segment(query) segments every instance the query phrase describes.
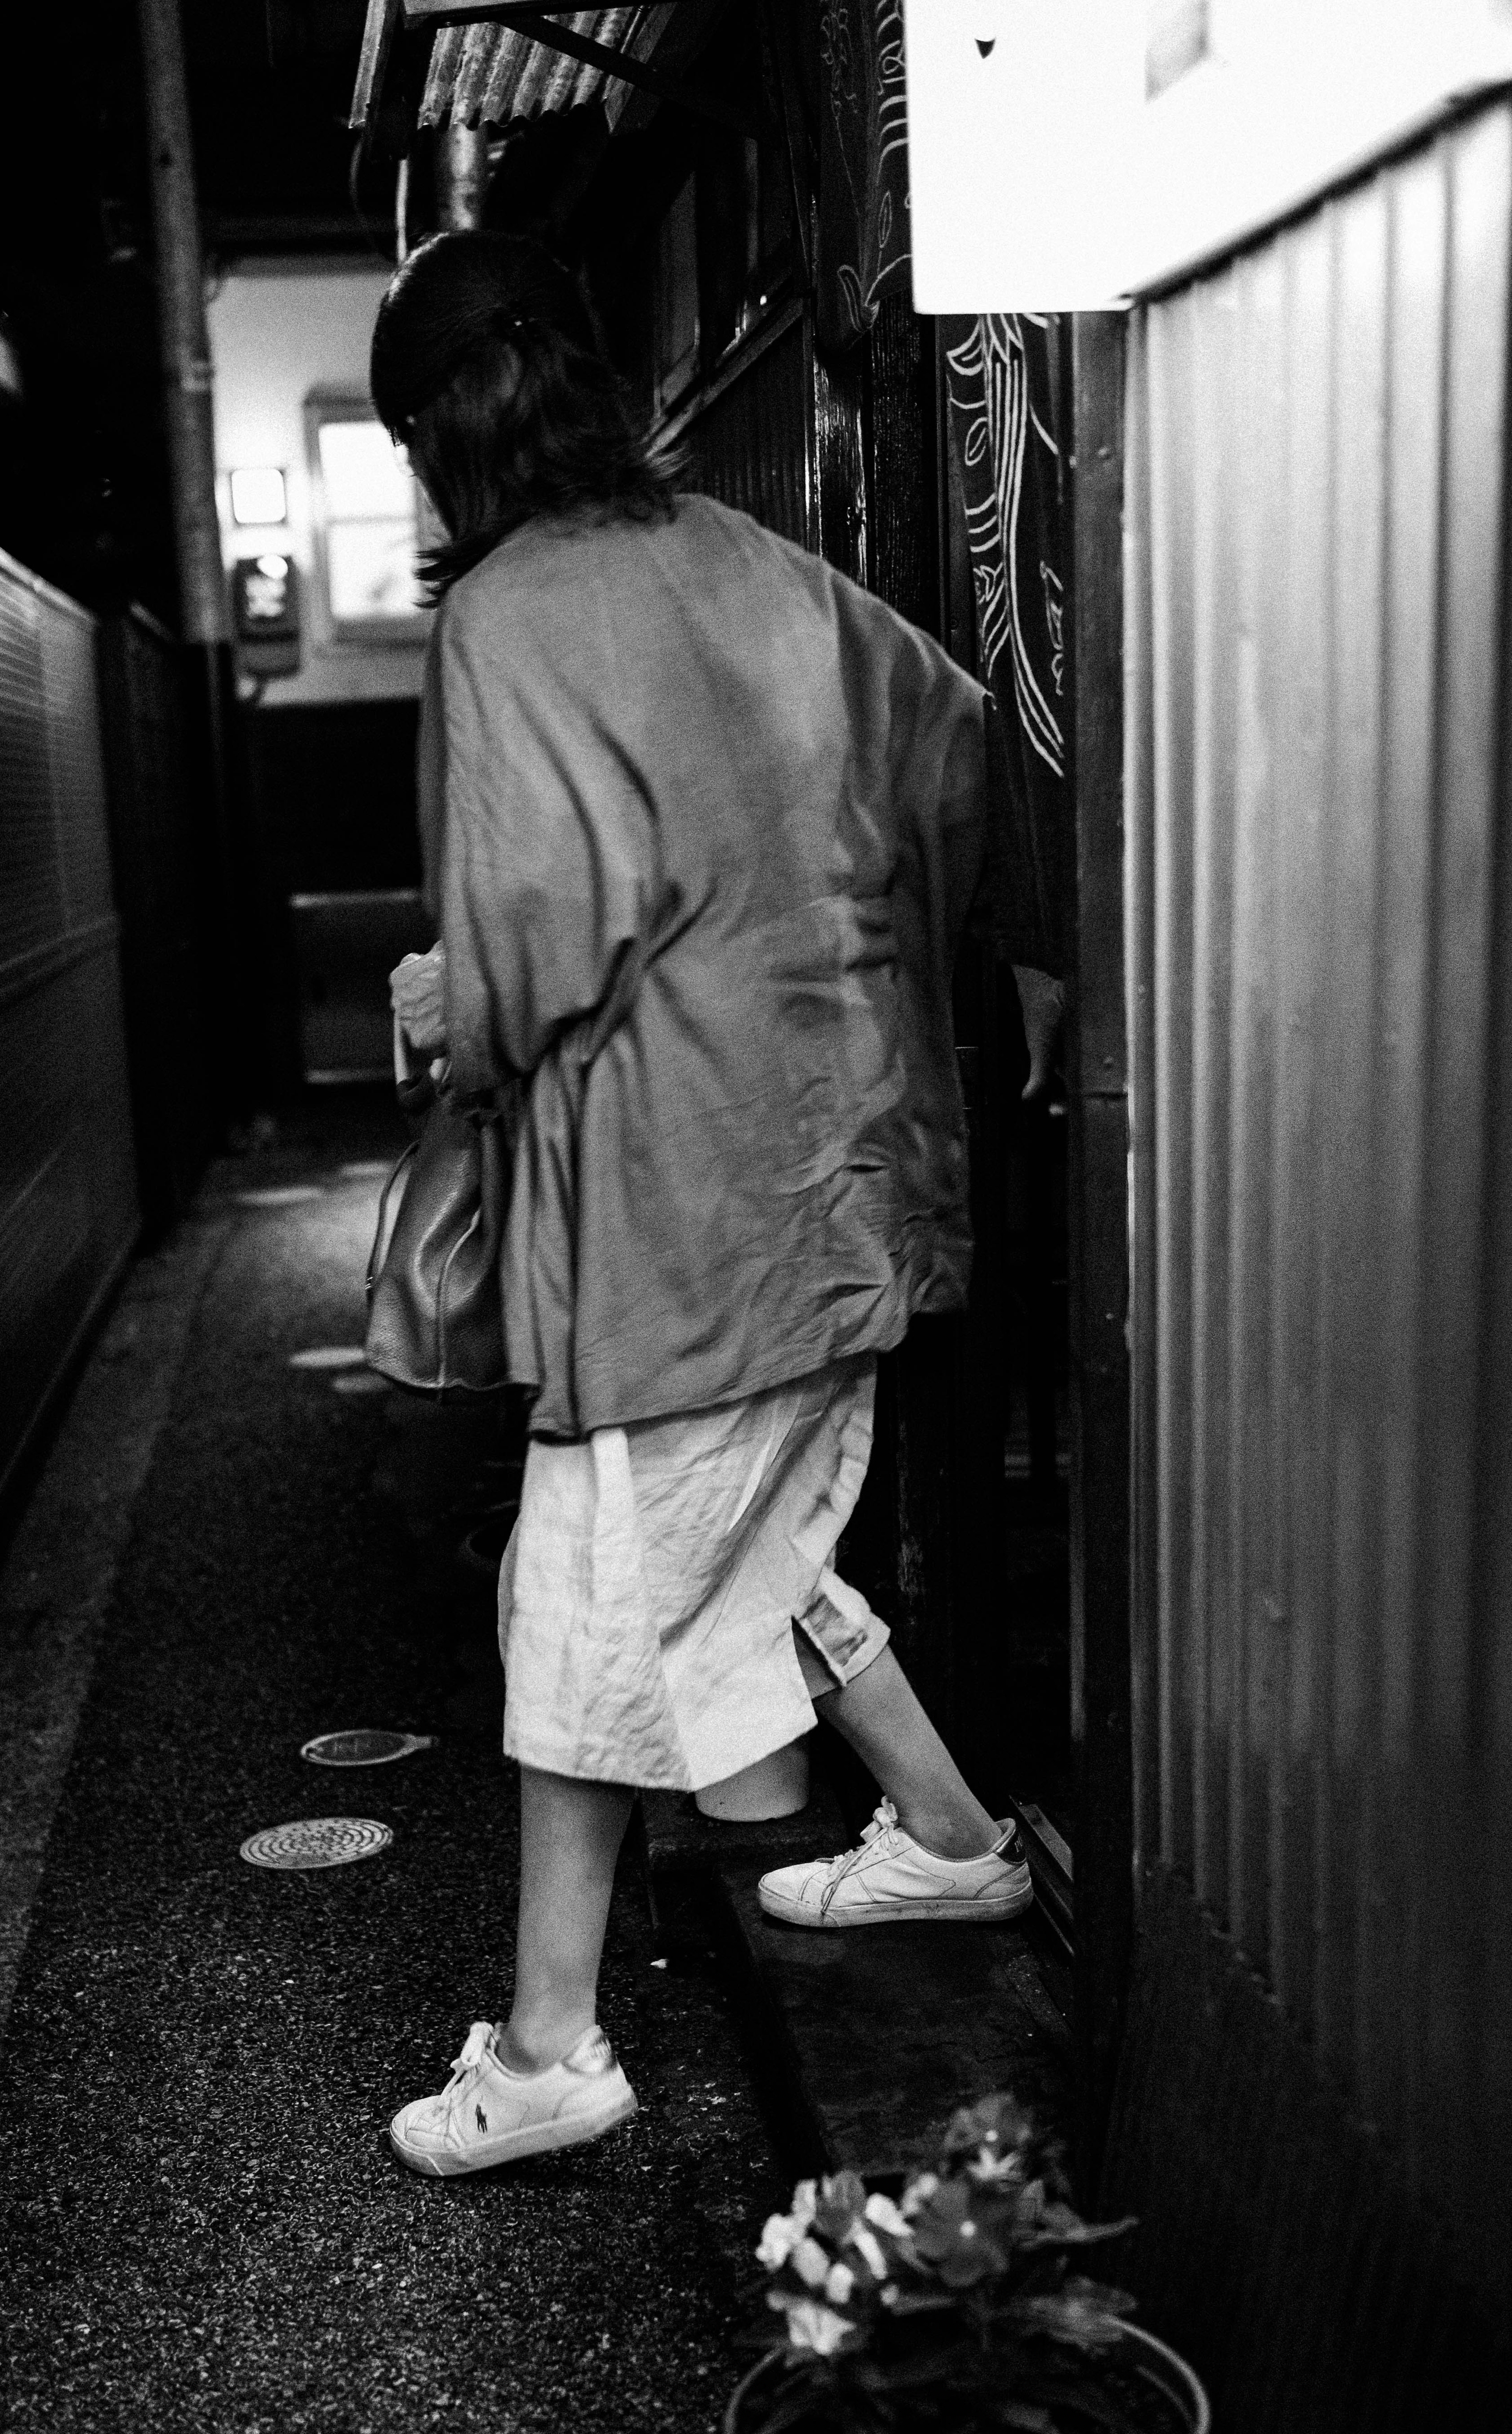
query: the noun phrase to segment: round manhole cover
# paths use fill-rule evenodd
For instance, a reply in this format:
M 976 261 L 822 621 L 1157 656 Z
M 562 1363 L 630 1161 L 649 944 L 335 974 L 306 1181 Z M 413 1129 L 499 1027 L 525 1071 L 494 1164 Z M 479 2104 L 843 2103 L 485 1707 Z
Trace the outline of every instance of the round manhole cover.
M 343 1865 L 373 1856 L 389 1845 L 393 1839 L 392 1828 L 370 1819 L 336 1817 L 297 1821 L 266 1828 L 249 1837 L 240 1847 L 240 1856 L 253 1865 L 276 1869 L 309 1870 Z
M 301 1757 L 311 1762 L 330 1766 L 368 1766 L 389 1762 L 435 1746 L 435 1736 L 412 1734 L 385 1729 L 362 1728 L 327 1733 L 315 1738 L 301 1746 Z

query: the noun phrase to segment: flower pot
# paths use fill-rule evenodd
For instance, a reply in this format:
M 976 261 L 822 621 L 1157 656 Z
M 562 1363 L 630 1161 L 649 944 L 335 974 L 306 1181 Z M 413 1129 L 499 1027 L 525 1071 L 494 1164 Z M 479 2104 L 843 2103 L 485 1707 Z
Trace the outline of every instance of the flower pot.
M 1109 2366 L 1138 2405 L 1139 2395 L 1147 2395 L 1151 2408 L 1147 2434 L 1211 2434 L 1211 2415 L 1206 2391 L 1194 2371 L 1177 2352 L 1141 2326 L 1122 2321 L 1123 2345 L 1107 2356 Z M 740 2382 L 729 2402 L 723 2421 L 723 2434 L 761 2434 L 769 2396 L 786 2353 L 780 2346 L 767 2352 Z M 817 2414 L 811 2420 L 799 2423 L 817 2434 L 825 2420 Z
M 796 1813 L 806 1806 L 809 1794 L 809 1761 L 806 1740 L 799 1740 L 730 1776 L 700 1789 L 695 1795 L 696 1808 L 705 1816 L 718 1821 L 748 1823 L 778 1819 Z
M 1137 2323 L 1125 2321 L 1122 2327 L 1132 2371 L 1147 2385 L 1169 2400 L 1178 2413 L 1176 2421 L 1186 2434 L 1211 2434 L 1211 2415 L 1206 2390 L 1193 2369 L 1179 2354 Z

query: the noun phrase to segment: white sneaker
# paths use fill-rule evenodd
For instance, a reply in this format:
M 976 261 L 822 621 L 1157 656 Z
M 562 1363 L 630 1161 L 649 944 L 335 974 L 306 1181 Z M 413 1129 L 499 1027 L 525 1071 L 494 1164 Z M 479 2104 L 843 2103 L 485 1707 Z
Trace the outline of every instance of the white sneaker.
M 1016 1822 L 1003 1823 L 998 1839 L 987 1853 L 965 1860 L 941 1858 L 927 1851 L 900 1826 L 892 1803 L 884 1798 L 857 1848 L 831 1860 L 794 1864 L 771 1871 L 759 1879 L 760 1906 L 769 1916 L 800 1926 L 835 1928 L 909 1920 L 1004 1921 L 1027 1910 L 1035 1896 Z
M 561 2062 L 538 2074 L 518 2074 L 506 2069 L 496 2050 L 494 2025 L 475 2020 L 453 2066 L 453 2076 L 441 2093 L 405 2104 L 393 2117 L 388 2132 L 396 2153 L 415 2171 L 437 2177 L 455 2176 L 595 2138 L 635 2114 L 638 2100 L 600 2028 L 589 2030 Z

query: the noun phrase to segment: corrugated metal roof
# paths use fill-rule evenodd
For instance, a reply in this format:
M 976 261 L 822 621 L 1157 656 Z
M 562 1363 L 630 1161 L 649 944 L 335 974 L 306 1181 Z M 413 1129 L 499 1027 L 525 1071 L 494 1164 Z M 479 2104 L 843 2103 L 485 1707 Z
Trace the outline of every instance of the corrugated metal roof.
M 608 75 L 601 66 L 562 54 L 518 27 L 480 24 L 439 28 L 435 38 L 419 119 L 421 127 L 501 125 L 600 100 L 612 127 L 628 98 L 632 88 Z M 567 23 L 573 31 L 641 61 L 649 59 L 674 11 L 669 5 L 577 10 Z

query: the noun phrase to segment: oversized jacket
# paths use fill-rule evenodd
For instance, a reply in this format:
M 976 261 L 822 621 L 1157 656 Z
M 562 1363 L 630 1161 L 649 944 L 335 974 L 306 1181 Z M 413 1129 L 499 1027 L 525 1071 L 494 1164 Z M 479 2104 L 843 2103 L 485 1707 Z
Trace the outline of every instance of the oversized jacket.
M 853 1353 L 896 1346 L 914 1313 L 960 1307 L 970 1270 L 966 1135 L 950 1015 L 953 956 L 984 863 L 984 695 L 937 645 L 833 571 L 731 509 L 690 496 L 671 521 L 534 520 L 518 530 L 449 591 L 433 632 L 421 736 L 421 820 L 430 885 L 445 945 L 452 1085 L 466 1101 L 492 1097 L 519 1125 L 503 1285 L 510 1374 L 536 1390 L 532 1428 L 551 1437 L 731 1401 Z

